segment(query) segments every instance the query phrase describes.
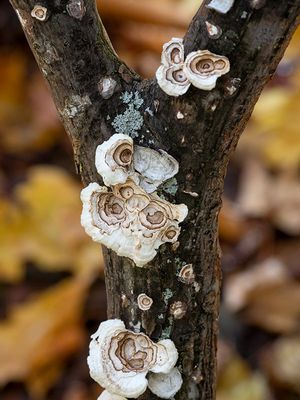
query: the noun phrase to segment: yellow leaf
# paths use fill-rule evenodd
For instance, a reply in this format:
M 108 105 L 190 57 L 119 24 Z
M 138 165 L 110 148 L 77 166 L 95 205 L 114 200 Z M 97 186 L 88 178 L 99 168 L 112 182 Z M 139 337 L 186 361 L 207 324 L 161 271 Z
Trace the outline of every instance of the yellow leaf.
M 1 200 L 0 205 L 0 279 L 12 282 L 22 279 L 23 273 L 23 266 L 26 261 L 34 262 L 39 268 L 54 270 L 70 270 L 77 274 L 84 274 L 87 278 L 101 271 L 102 263 L 100 246 L 92 241 L 85 233 L 80 224 L 80 217 L 82 205 L 80 199 L 81 186 L 62 169 L 48 166 L 40 166 L 29 169 L 27 180 L 15 188 L 15 202 Z
M 41 398 L 43 394 L 52 383 L 52 377 L 56 379 L 56 373 L 48 371 L 53 370 L 59 372 L 63 361 L 79 350 L 85 339 L 81 323 L 82 306 L 85 299 L 86 283 L 80 279 L 69 279 L 52 288 L 11 312 L 9 318 L 0 324 L 0 384 L 2 385 L 10 381 L 25 381 L 31 391 L 37 391 L 33 394 L 37 398 Z M 39 385 L 39 380 L 43 380 L 43 385 Z

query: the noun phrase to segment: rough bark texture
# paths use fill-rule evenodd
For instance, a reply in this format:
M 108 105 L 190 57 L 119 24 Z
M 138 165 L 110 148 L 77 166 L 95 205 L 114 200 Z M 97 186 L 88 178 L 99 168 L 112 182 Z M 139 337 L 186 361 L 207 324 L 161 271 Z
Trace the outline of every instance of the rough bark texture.
M 84 184 L 101 180 L 94 167 L 95 148 L 119 128 L 125 133 L 136 135 L 135 142 L 141 145 L 164 149 L 179 161 L 178 188 L 176 195 L 168 197 L 172 201 L 189 205 L 189 216 L 183 224 L 179 247 L 175 252 L 168 246 L 162 247 L 154 260 L 145 268 L 136 268 L 130 260 L 118 257 L 110 251 L 106 251 L 106 279 L 108 302 L 108 317 L 120 317 L 130 328 L 144 331 L 154 339 L 171 336 L 179 351 L 184 380 L 183 388 L 176 396 L 177 400 L 195 399 L 210 400 L 215 399 L 216 351 L 221 276 L 218 237 L 218 216 L 227 164 L 261 91 L 272 75 L 296 27 L 300 8 L 300 0 L 236 0 L 232 9 L 224 15 L 205 8 L 209 1 L 205 1 L 192 22 L 185 38 L 186 53 L 200 49 L 206 49 L 228 57 L 231 63 L 230 73 L 219 79 L 216 90 L 206 92 L 192 88 L 182 97 L 172 98 L 163 93 L 154 80 L 142 80 L 119 60 L 111 48 L 95 7 L 94 0 L 51 0 L 38 2 L 48 9 L 46 22 L 39 21 L 29 15 L 35 4 L 34 0 L 10 0 L 17 12 L 30 45 L 42 72 L 49 84 L 56 106 L 73 145 L 77 169 L 81 174 Z M 177 272 L 184 264 L 193 264 L 197 282 L 190 285 L 179 282 Z M 101 78 L 110 76 L 117 83 L 113 96 L 104 100 L 100 94 Z M 188 311 L 182 319 L 174 319 L 170 314 L 170 304 L 179 300 L 187 304 Z M 154 304 L 150 311 L 142 312 L 138 309 L 136 300 L 139 293 L 146 293 L 154 299 Z M 205 21 L 218 25 L 222 30 L 222 35 L 217 39 L 210 38 Z M 135 94 L 127 104 L 124 97 L 125 92 Z M 148 392 L 140 398 L 147 400 L 157 398 Z M 178 110 L 185 116 L 182 120 L 177 118 Z M 142 105 L 134 100 L 135 96 L 143 100 Z

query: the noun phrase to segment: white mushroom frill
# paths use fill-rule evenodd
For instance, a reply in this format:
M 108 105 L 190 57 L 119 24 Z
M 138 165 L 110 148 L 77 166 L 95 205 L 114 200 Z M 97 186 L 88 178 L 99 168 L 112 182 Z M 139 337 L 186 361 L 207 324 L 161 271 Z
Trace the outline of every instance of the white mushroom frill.
M 230 68 L 230 63 L 227 57 L 214 54 L 207 50 L 200 50 L 190 53 L 184 60 L 184 48 L 182 39 L 174 38 L 164 45 L 161 58 L 161 64 L 156 73 L 157 82 L 162 90 L 169 95 L 177 97 L 187 92 L 191 84 L 200 89 L 208 91 L 213 89 L 216 85 L 217 79 L 221 76 L 229 72 Z
M 131 398 L 137 398 L 147 390 L 148 382 L 146 376 L 148 372 L 168 374 L 174 367 L 178 358 L 178 353 L 174 344 L 171 340 L 167 339 L 154 343 L 149 337 L 142 333 L 135 333 L 125 329 L 125 324 L 120 320 L 116 319 L 106 321 L 101 323 L 97 331 L 92 337 L 88 359 L 88 363 L 91 377 L 104 388 L 109 392 L 102 396 L 116 395 Z
M 114 251 L 120 256 L 125 256 L 130 258 L 134 261 L 136 265 L 141 267 L 152 260 L 155 257 L 158 247 L 164 243 L 175 243 L 180 233 L 179 223 L 183 221 L 187 214 L 187 208 L 184 204 L 176 205 L 168 202 L 160 198 L 156 195 L 147 193 L 129 179 L 124 185 L 114 185 L 111 192 L 106 187 L 102 187 L 96 183 L 92 183 L 82 190 L 81 194 L 81 198 L 83 205 L 83 209 L 81 217 L 81 223 L 87 233 L 95 241 L 103 244 Z
M 104 182 L 109 188 L 92 182 L 80 192 L 83 208 L 81 218 L 81 223 L 87 233 L 93 240 L 102 244 L 113 250 L 120 256 L 131 258 L 137 266 L 142 267 L 154 258 L 159 247 L 164 243 L 175 243 L 180 233 L 179 224 L 186 218 L 188 211 L 186 205 L 182 204 L 177 205 L 160 198 L 155 192 L 159 185 L 171 178 L 179 171 L 178 162 L 171 156 L 163 150 L 158 151 L 140 146 L 134 146 L 132 140 L 128 135 L 116 134 L 96 148 L 96 167 Z

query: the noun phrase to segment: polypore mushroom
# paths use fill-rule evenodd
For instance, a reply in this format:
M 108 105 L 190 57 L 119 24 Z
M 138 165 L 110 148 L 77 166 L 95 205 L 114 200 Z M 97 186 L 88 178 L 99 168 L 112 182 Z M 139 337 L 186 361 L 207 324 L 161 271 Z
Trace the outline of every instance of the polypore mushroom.
M 175 301 L 170 307 L 170 314 L 174 316 L 175 319 L 182 319 L 185 315 L 187 311 L 187 304 L 181 301 Z
M 120 134 L 115 134 L 109 139 L 98 146 L 96 150 L 95 164 L 98 172 L 102 177 L 105 185 L 109 186 L 125 182 L 130 174 L 132 166 L 133 148 L 133 140 L 128 135 Z
M 157 81 L 161 89 L 167 94 L 171 96 L 177 97 L 186 93 L 190 86 L 190 83 L 184 71 L 182 66 L 167 66 L 161 65 L 156 72 Z
M 183 70 L 184 56 L 184 50 L 183 43 L 182 39 L 174 38 L 167 43 L 163 45 L 163 49 L 161 59 L 161 65 L 156 72 L 157 81 L 162 90 L 169 95 L 177 97 L 186 93 L 190 85 L 190 83 L 187 78 Z
M 157 151 L 152 149 L 136 145 L 134 148 L 133 160 L 134 168 L 139 174 L 140 181 L 139 184 L 146 192 L 150 193 L 155 191 L 161 183 L 171 178 L 178 173 L 179 165 L 177 161 L 170 155 L 166 152 L 162 150 Z
M 190 284 L 194 282 L 195 280 L 195 276 L 192 264 L 187 264 L 183 266 L 179 272 L 178 276 L 180 281 L 184 283 Z
M 214 54 L 207 50 L 201 50 L 194 52 L 190 53 L 186 58 L 183 68 L 185 74 L 189 81 L 196 87 L 203 90 L 212 90 L 216 86 L 216 82 L 219 77 L 229 72 L 230 68 L 230 64 L 227 57 Z
M 112 394 L 132 398 L 136 398 L 145 392 L 148 383 L 146 376 L 149 371 L 157 373 L 169 373 L 174 367 L 178 358 L 178 354 L 174 343 L 168 339 L 154 343 L 149 337 L 142 333 L 134 333 L 126 329 L 124 323 L 120 320 L 116 319 L 106 321 L 101 323 L 96 333 L 91 337 L 90 350 L 88 358 L 88 362 L 91 377 Z
M 40 5 L 35 5 L 31 12 L 31 16 L 36 19 L 43 22 L 44 21 L 46 20 L 48 16 L 47 13 L 48 12 L 47 8 Z
M 128 400 L 125 397 L 117 395 L 118 394 L 113 394 L 106 390 L 104 390 L 98 398 L 97 400 Z
M 148 379 L 148 386 L 152 393 L 160 398 L 167 399 L 173 398 L 174 395 L 179 391 L 181 387 L 183 382 L 181 374 L 177 368 L 173 368 L 168 374 L 163 373 L 155 374 L 150 372 Z
M 97 171 L 102 177 L 105 185 L 109 186 L 124 183 L 129 177 L 141 186 L 146 192 L 151 193 L 155 191 L 158 186 L 178 173 L 179 165 L 177 161 L 170 155 L 161 149 L 157 151 L 152 149 L 140 146 L 133 146 L 133 139 L 127 135 L 121 134 L 114 134 L 111 138 L 97 147 L 95 162 Z
M 207 6 L 207 8 L 212 9 L 220 13 L 225 14 L 231 9 L 234 3 L 234 0 L 211 0 L 211 1 Z
M 81 199 L 83 203 L 83 209 L 81 217 L 81 223 L 87 234 L 91 236 L 94 241 L 101 243 L 113 250 L 119 255 L 131 258 L 137 266 L 143 266 L 154 258 L 160 245 L 167 242 L 172 243 L 176 242 L 180 232 L 179 223 L 183 221 L 187 215 L 188 209 L 184 204 L 175 205 L 161 199 L 156 194 L 148 194 L 133 182 L 129 178 L 126 183 L 113 186 L 111 193 L 107 188 L 99 186 L 97 183 L 92 183 L 81 191 Z
M 184 61 L 184 51 L 183 40 L 180 38 L 173 38 L 168 42 L 163 45 L 163 49 L 161 57 L 161 61 L 162 65 L 168 66 L 175 65 L 182 65 Z
M 150 309 L 153 303 L 153 301 L 150 297 L 143 293 L 139 295 L 137 299 L 139 309 L 143 310 L 141 311 L 146 311 Z

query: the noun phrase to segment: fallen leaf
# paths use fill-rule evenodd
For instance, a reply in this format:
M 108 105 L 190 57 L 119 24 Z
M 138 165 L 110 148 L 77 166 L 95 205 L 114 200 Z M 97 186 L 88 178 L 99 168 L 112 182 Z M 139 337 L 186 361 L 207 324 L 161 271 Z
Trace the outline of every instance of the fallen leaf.
M 62 371 L 63 362 L 78 351 L 84 343 L 85 337 L 81 321 L 82 309 L 88 284 L 85 280 L 73 278 L 65 281 L 48 290 L 12 311 L 7 320 L 0 323 L 0 384 L 3 385 L 11 381 L 25 381 L 34 398 L 41 399 L 49 387 Z
M 259 290 L 263 291 L 267 288 L 271 288 L 283 282 L 289 282 L 289 276 L 284 264 L 278 259 L 274 258 L 268 258 L 268 259 L 243 271 L 231 275 L 225 280 L 224 289 L 224 301 L 229 310 L 235 312 L 247 306 L 250 300 L 249 299 L 254 291 Z
M 285 388 L 295 392 L 300 395 L 300 335 L 296 335 L 278 339 L 271 347 L 269 350 L 264 353 L 262 364 L 265 371 L 274 386 Z
M 0 201 L 0 278 L 5 281 L 13 282 L 21 279 L 23 275 L 23 264 L 28 261 L 34 262 L 40 269 L 59 270 L 70 270 L 77 274 L 87 275 L 100 273 L 103 265 L 100 246 L 92 241 L 85 233 L 80 224 L 80 217 L 82 206 L 80 199 L 81 186 L 63 170 L 57 167 L 45 166 L 39 166 L 29 169 L 26 181 L 16 186 L 14 196 L 14 202 L 2 200 Z

